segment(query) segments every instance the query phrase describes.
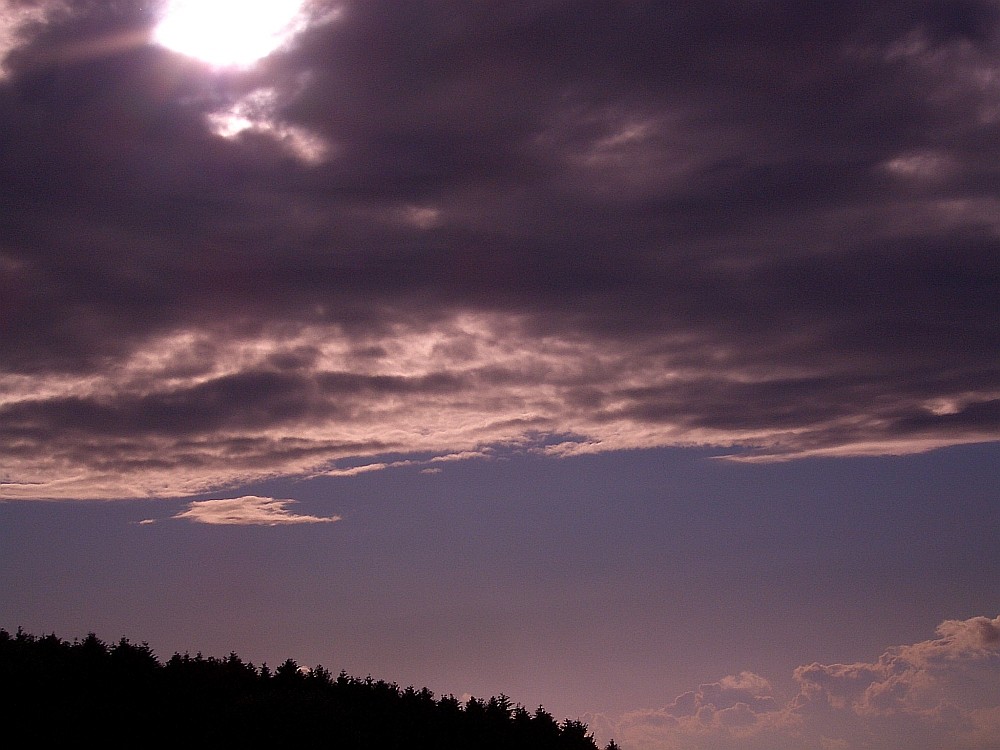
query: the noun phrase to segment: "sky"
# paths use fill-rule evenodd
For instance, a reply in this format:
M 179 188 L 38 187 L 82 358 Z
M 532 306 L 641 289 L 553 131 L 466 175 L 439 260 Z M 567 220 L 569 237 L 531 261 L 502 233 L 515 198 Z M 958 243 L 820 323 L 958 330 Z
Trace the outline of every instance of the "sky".
M 275 664 L 287 658 L 465 697 L 499 695 L 587 722 L 602 743 L 613 737 L 624 750 L 926 750 L 1000 747 L 1000 324 L 1000 4 L 993 0 L 723 2 L 355 0 L 244 2 L 0 0 L 0 628 L 148 642 L 161 659 L 185 650 Z

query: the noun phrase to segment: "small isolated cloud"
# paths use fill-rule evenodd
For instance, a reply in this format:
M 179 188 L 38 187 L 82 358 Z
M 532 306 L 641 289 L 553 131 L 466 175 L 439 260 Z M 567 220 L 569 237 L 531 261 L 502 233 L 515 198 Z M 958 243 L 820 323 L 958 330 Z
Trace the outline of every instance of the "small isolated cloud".
M 746 672 L 701 685 L 661 708 L 634 711 L 615 718 L 604 716 L 589 717 L 591 726 L 603 736 L 611 736 L 630 750 L 849 750 L 935 750 L 946 747 L 955 750 L 994 750 L 1000 746 L 1000 618 L 977 617 L 962 621 L 947 621 L 938 626 L 936 639 L 889 648 L 874 661 L 846 664 L 807 664 L 794 670 L 798 694 L 780 699 L 768 679 Z
M 297 524 L 330 523 L 341 520 L 340 516 L 321 517 L 317 516 L 296 514 L 287 509 L 297 501 L 289 499 L 278 499 L 256 496 L 245 496 L 231 499 L 215 499 L 191 502 L 186 510 L 172 517 L 178 519 L 187 519 L 196 523 L 220 525 L 278 525 Z
M 349 477 L 367 473 L 375 472 L 408 464 L 408 462 L 396 462 L 391 464 L 382 462 L 377 463 L 368 464 L 342 469 L 331 469 L 323 472 L 316 476 L 339 477 Z

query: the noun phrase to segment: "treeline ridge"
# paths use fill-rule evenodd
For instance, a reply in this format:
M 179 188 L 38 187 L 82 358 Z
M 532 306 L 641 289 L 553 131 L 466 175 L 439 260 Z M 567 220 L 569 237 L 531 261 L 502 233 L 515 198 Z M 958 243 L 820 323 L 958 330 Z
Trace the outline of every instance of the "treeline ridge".
M 92 633 L 82 640 L 66 641 L 52 634 L 37 637 L 18 630 L 14 635 L 0 628 L 0 699 L 8 717 L 7 730 L 30 735 L 37 746 L 69 741 L 76 745 L 90 739 L 113 745 L 145 746 L 181 742 L 187 745 L 223 747 L 273 745 L 358 750 L 600 750 L 583 722 L 568 719 L 559 722 L 540 706 L 532 712 L 502 694 L 488 699 L 472 698 L 465 701 L 380 680 L 332 674 L 321 666 L 305 669 L 290 658 L 273 670 L 263 663 L 259 668 L 232 653 L 224 658 L 176 653 L 162 664 L 146 643 L 136 644 L 125 638 L 109 645 Z M 613 740 L 605 750 L 618 750 Z

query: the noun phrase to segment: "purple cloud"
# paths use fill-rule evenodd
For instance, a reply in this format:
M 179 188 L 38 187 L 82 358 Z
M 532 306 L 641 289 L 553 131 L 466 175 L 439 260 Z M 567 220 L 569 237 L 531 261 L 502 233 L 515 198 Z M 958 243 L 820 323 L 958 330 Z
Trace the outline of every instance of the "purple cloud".
M 266 476 L 323 473 L 345 458 L 377 465 L 385 454 L 449 455 L 549 435 L 576 435 L 556 453 L 687 445 L 725 446 L 741 461 L 817 455 L 897 454 L 1000 438 L 999 337 L 992 310 L 999 295 L 997 13 L 993 3 L 850 3 L 795 12 L 731 3 L 514 3 L 488 14 L 462 3 L 319 2 L 290 43 L 246 69 L 218 69 L 153 43 L 154 7 L 141 3 L 53 2 L 9 3 L 0 14 L 0 206 L 0 496 L 84 498 L 190 494 Z

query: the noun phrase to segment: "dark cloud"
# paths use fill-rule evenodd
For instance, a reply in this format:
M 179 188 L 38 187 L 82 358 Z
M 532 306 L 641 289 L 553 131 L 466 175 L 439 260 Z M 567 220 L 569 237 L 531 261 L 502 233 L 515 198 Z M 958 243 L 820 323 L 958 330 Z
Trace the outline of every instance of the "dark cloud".
M 760 455 L 901 452 L 1000 437 L 996 412 L 1000 341 L 993 310 L 999 295 L 1000 36 L 995 2 L 773 3 L 530 2 L 489 5 L 395 1 L 311 5 L 316 19 L 291 45 L 246 71 L 218 71 L 148 43 L 157 7 L 141 3 L 39 3 L 56 10 L 25 25 L 5 56 L 0 98 L 0 426 L 8 483 L 40 482 L 42 444 L 62 446 L 76 488 L 52 493 L 88 495 L 86 474 L 119 460 L 128 487 L 156 493 L 171 485 L 165 474 L 150 484 L 135 467 L 151 461 L 207 467 L 195 483 L 207 487 L 235 480 L 211 455 L 232 441 L 304 441 L 301 459 L 259 454 L 239 475 L 320 469 L 342 454 L 327 447 L 344 444 L 448 453 L 523 438 L 522 430 L 577 434 L 581 450 L 708 442 L 755 450 Z M 6 4 L 7 25 L 24 3 Z

